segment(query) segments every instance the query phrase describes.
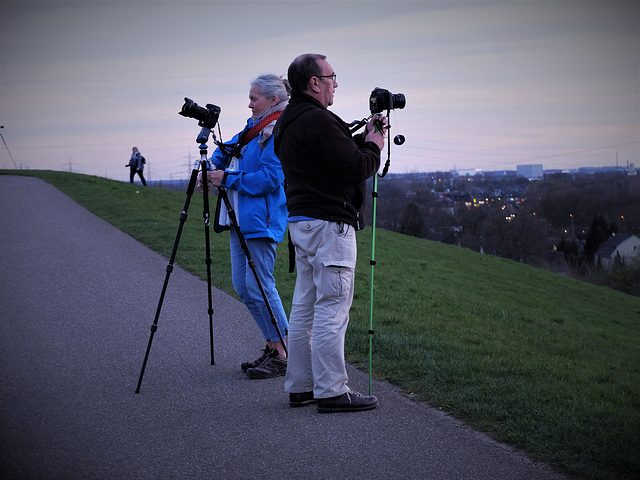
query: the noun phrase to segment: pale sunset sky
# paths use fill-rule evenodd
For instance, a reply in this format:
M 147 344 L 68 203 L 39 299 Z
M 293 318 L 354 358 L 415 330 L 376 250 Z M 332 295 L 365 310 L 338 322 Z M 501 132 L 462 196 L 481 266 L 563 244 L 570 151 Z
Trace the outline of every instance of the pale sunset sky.
M 220 106 L 221 140 L 229 140 L 249 119 L 248 94 L 251 80 L 262 73 L 286 74 L 289 63 L 300 53 L 324 53 L 337 74 L 338 85 L 332 110 L 348 122 L 369 116 L 368 97 L 373 88 L 380 87 L 406 95 L 406 108 L 391 112 L 392 137 L 399 133 L 407 137 L 404 146 L 392 145 L 390 173 L 515 169 L 520 164 L 543 164 L 545 169 L 640 164 L 640 1 L 531 0 L 411 1 L 242 1 L 102 1 L 0 1 L 0 131 L 8 145 L 0 144 L 0 168 L 65 170 L 128 181 L 127 161 L 135 145 L 149 161 L 145 174 L 149 180 L 187 178 L 197 157 L 197 121 L 177 115 L 185 97 Z

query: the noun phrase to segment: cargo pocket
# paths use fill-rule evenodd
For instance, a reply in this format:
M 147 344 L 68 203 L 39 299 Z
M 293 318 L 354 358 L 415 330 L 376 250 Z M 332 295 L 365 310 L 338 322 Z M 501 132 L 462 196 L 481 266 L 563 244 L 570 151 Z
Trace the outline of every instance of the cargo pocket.
M 351 293 L 351 290 L 353 283 L 355 268 L 354 262 L 342 261 L 327 261 L 322 263 L 326 270 L 326 274 L 324 277 L 326 280 L 325 288 L 329 294 L 337 298 L 343 298 Z

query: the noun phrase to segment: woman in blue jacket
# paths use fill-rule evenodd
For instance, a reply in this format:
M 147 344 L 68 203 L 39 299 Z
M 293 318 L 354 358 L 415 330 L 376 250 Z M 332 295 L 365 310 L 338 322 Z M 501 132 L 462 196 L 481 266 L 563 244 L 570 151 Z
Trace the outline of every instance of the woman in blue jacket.
M 287 81 L 276 75 L 263 75 L 252 81 L 249 96 L 252 115 L 245 128 L 225 145 L 237 145 L 232 155 L 217 147 L 210 159 L 213 170 L 208 172 L 209 187 L 224 187 L 235 212 L 240 230 L 244 236 L 267 298 L 277 320 L 279 330 L 284 339 L 288 325 L 287 318 L 275 285 L 274 270 L 277 243 L 283 241 L 287 224 L 286 196 L 284 190 L 284 176 L 280 162 L 274 151 L 272 131 L 277 119 L 288 103 L 289 95 L 289 86 Z M 265 338 L 266 346 L 261 356 L 255 361 L 242 363 L 241 368 L 251 378 L 272 378 L 286 374 L 286 351 L 271 318 L 239 240 L 237 233 L 231 227 L 230 246 L 233 285 L 240 298 L 249 310 Z M 229 224 L 226 208 L 222 204 L 217 221 L 221 226 Z

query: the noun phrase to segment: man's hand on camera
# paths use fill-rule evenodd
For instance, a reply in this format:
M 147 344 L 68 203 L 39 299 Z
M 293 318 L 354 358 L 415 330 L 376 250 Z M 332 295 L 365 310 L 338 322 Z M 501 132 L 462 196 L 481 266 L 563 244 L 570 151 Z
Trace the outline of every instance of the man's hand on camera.
M 365 132 L 365 141 L 370 141 L 377 144 L 381 151 L 384 147 L 385 133 L 388 128 L 388 119 L 383 115 L 378 114 L 373 116 L 367 125 Z

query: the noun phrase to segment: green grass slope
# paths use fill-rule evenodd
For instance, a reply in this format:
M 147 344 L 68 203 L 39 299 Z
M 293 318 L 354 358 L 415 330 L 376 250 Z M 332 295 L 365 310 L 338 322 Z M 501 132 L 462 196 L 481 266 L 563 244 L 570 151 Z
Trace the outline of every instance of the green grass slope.
M 640 474 L 640 377 L 639 373 L 640 299 L 524 265 L 449 245 L 417 239 L 377 229 L 373 293 L 373 376 L 399 385 L 414 398 L 440 408 L 498 440 L 505 442 L 580 478 L 638 478 Z M 186 193 L 146 188 L 96 177 L 45 171 L 0 171 L 4 174 L 28 174 L 44 179 L 101 217 L 168 258 L 174 242 Z M 355 296 L 346 348 L 348 360 L 367 371 L 369 354 L 371 227 L 358 234 L 359 255 Z M 175 262 L 205 279 L 205 248 L 201 194 L 194 194 Z M 228 234 L 211 234 L 213 284 L 232 294 L 228 249 Z M 281 243 L 275 277 L 286 309 L 290 306 L 296 275 L 288 273 L 287 245 Z

